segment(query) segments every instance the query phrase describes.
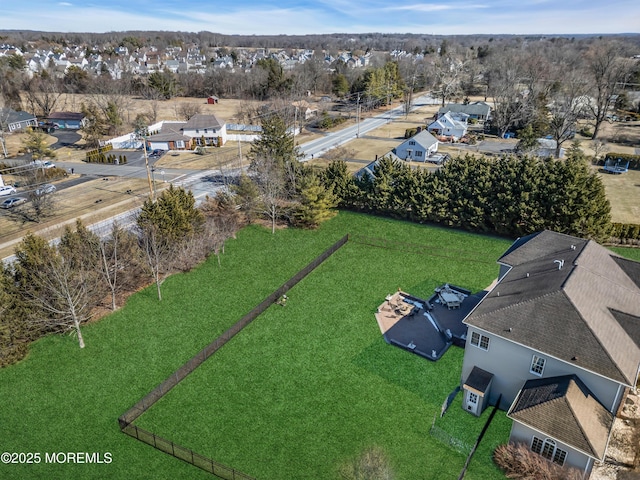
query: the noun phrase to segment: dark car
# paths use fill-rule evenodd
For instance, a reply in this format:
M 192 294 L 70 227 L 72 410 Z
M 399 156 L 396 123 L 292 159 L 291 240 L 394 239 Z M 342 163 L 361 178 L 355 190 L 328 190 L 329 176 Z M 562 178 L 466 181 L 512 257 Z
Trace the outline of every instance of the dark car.
M 164 152 L 165 151 L 156 149 L 157 150 L 153 150 L 149 155 L 150 158 L 157 158 L 161 157 L 164 153 Z
M 26 199 L 21 197 L 12 197 L 7 199 L 6 199 L 0 203 L 0 208 L 7 209 L 12 208 L 18 205 L 22 204 L 26 202 Z

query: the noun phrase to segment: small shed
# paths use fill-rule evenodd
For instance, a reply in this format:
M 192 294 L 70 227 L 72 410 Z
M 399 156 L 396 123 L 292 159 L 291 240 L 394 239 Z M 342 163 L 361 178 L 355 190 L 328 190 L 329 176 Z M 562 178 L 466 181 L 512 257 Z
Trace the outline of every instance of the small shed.
M 464 395 L 462 403 L 463 409 L 476 416 L 480 416 L 488 404 L 489 394 L 494 375 L 476 366 L 475 365 L 463 385 L 463 389 Z
M 210 104 L 218 104 L 219 102 L 219 97 L 212 95 L 207 98 L 207 103 Z

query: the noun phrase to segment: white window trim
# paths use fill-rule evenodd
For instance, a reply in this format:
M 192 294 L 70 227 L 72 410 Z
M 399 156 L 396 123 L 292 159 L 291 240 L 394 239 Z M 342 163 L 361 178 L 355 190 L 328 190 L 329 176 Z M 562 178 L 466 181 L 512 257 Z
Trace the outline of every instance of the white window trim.
M 532 357 L 530 368 L 530 373 L 537 376 L 542 377 L 544 372 L 544 370 L 546 363 L 546 359 L 535 354 Z M 539 367 L 540 371 L 539 372 L 534 369 Z
M 488 336 L 480 334 L 479 332 L 472 332 L 471 336 L 470 337 L 470 344 L 482 350 L 487 351 L 488 351 L 490 342 L 490 338 Z M 486 339 L 486 347 L 482 346 L 484 342 L 482 341 Z M 474 340 L 474 335 L 478 336 L 477 337 L 477 341 L 475 343 Z
M 562 466 L 565 464 L 568 453 L 567 451 L 562 449 L 558 448 L 555 440 L 547 438 L 543 441 L 540 437 L 533 436 L 530 446 L 531 451 L 538 454 L 549 461 Z M 541 453 L 547 449 L 547 447 L 551 447 L 549 458 Z M 533 447 L 537 440 L 539 444 L 539 449 Z M 561 461 L 557 460 L 561 458 Z

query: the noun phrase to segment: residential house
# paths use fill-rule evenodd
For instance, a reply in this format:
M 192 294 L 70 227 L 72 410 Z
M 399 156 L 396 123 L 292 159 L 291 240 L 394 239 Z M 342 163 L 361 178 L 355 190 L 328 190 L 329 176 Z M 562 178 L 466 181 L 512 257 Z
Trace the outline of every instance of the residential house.
M 423 130 L 406 140 L 393 150 L 393 153 L 399 158 L 408 161 L 420 161 L 424 162 L 430 156 L 437 152 L 438 146 L 438 140 L 426 130 Z
M 31 126 L 37 126 L 38 122 L 36 116 L 24 111 L 18 111 L 8 108 L 0 108 L 0 126 L 4 131 L 11 132 L 15 132 L 23 130 Z
M 227 140 L 226 124 L 220 121 L 214 114 L 197 114 L 190 118 L 182 129 L 185 136 L 192 138 L 195 144 L 199 146 L 207 146 L 212 145 L 217 146 L 221 146 L 225 144 Z
M 524 442 L 533 451 L 556 463 L 580 468 L 588 477 L 595 461 L 604 460 L 615 413 L 620 405 L 626 389 L 636 387 L 640 370 L 640 263 L 625 259 L 594 242 L 550 231 L 544 231 L 518 239 L 499 259 L 500 269 L 497 283 L 463 321 L 468 327 L 461 379 L 464 409 L 478 416 L 486 405 L 499 403 L 513 421 L 510 442 Z
M 454 114 L 449 111 L 427 126 L 427 130 L 435 136 L 440 136 L 447 137 L 454 141 L 461 139 L 467 132 L 467 123 L 464 114 Z
M 147 137 L 147 147 L 152 150 L 179 150 L 192 149 L 198 146 L 221 146 L 225 144 L 227 140 L 226 124 L 222 122 L 213 114 L 197 114 L 186 122 L 177 122 L 163 121 L 159 131 Z
M 53 112 L 49 114 L 47 121 L 57 126 L 58 128 L 63 129 L 77 130 L 85 126 L 88 122 L 88 121 L 84 114 L 80 113 L 72 112 Z
M 193 148 L 193 143 L 192 138 L 184 134 L 183 129 L 187 122 L 174 122 L 166 121 L 163 122 L 159 132 L 147 138 L 147 148 L 150 150 L 189 150 Z
M 440 108 L 438 112 L 438 118 L 448 112 L 459 113 L 463 113 L 469 116 L 471 118 L 483 122 L 487 121 L 490 117 L 491 109 L 490 105 L 485 102 L 478 101 L 476 102 L 466 103 L 460 104 L 456 103 L 452 103 Z

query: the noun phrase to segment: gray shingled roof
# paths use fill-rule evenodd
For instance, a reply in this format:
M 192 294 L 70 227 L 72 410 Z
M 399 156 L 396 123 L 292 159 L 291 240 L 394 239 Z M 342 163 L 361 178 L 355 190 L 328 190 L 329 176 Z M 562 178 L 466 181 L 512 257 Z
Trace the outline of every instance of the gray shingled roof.
M 463 385 L 479 392 L 485 393 L 490 383 L 494 376 L 493 374 L 482 369 L 476 366 L 474 366 L 471 372 Z
M 488 116 L 490 112 L 491 108 L 489 105 L 483 102 L 474 102 L 467 104 L 448 104 L 447 106 L 439 108 L 438 114 L 443 114 L 448 112 L 465 113 L 471 115 L 484 116 Z
M 0 119 L 4 124 L 5 120 L 7 124 L 19 123 L 30 120 L 35 120 L 36 116 L 30 113 L 23 111 L 16 111 L 12 109 L 8 108 L 0 108 Z
M 183 127 L 185 130 L 202 129 L 208 128 L 217 129 L 221 128 L 225 124 L 219 120 L 214 114 L 197 114 L 192 117 L 189 120 Z
M 635 261 L 621 260 L 615 254 L 594 242 L 548 231 L 544 231 L 518 242 L 501 257 L 499 262 L 512 267 L 509 271 L 466 319 L 465 323 L 627 385 L 634 385 L 640 363 L 640 269 Z
M 581 451 L 601 461 L 604 457 L 608 438 L 614 417 L 593 395 L 576 375 L 527 380 L 508 413 L 508 417 L 523 424 L 540 431 L 557 440 Z
M 182 130 L 186 124 L 186 122 L 166 122 L 162 124 L 161 129 L 159 133 L 148 137 L 148 141 L 154 142 L 165 141 L 177 141 L 181 140 L 187 142 L 191 140 L 191 137 L 185 136 Z

